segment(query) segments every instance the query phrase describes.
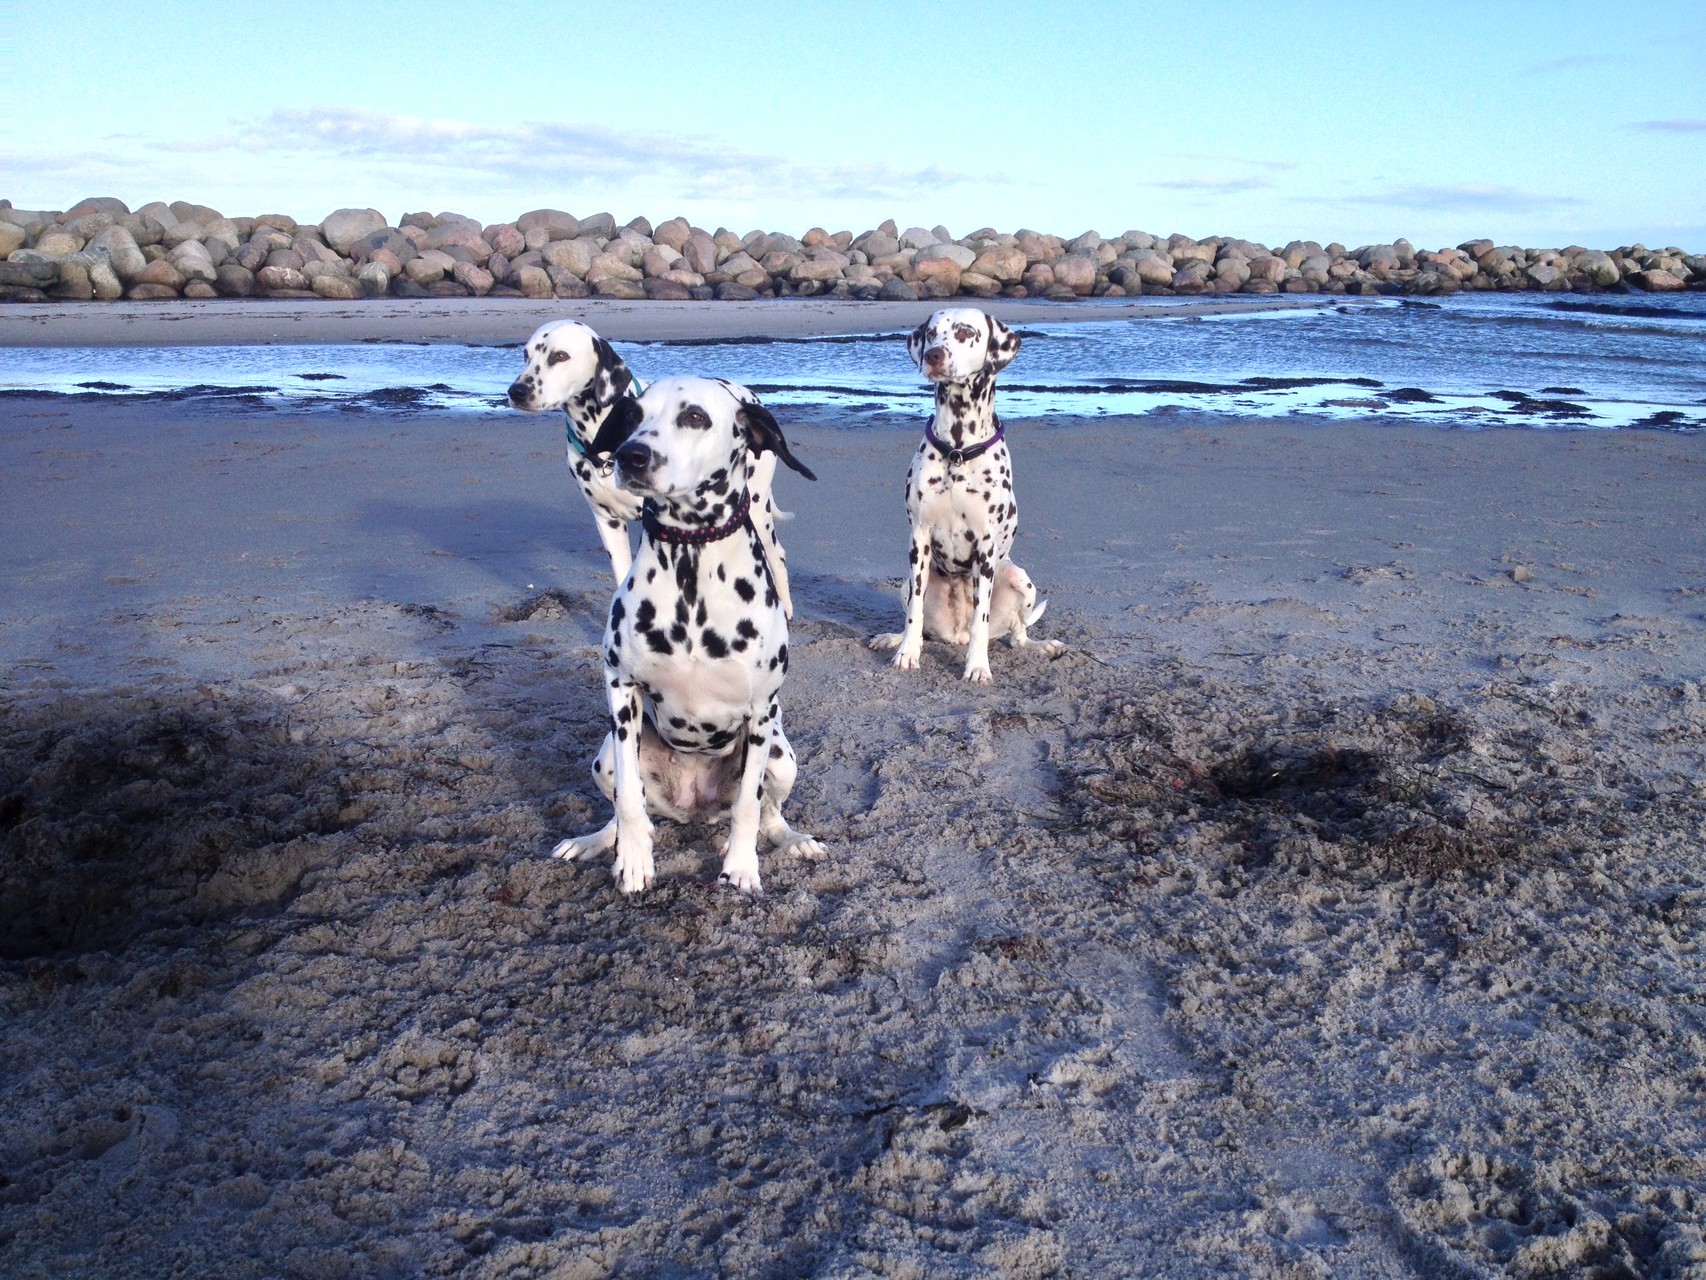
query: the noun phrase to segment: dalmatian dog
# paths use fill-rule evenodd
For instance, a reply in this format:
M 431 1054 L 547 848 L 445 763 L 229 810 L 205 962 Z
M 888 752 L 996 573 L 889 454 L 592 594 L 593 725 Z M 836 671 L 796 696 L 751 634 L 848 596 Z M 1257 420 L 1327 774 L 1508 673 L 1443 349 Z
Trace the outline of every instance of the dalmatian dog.
M 902 669 L 918 668 L 934 582 L 944 578 L 936 609 L 942 619 L 932 632 L 967 647 L 964 678 L 980 684 L 992 681 L 988 652 L 999 579 L 1007 575 L 1001 625 L 1014 647 L 1028 645 L 1027 627 L 1042 614 L 1033 603 L 1020 607 L 1028 577 L 1008 560 L 1018 523 L 1011 460 L 994 406 L 995 377 L 1016 355 L 1021 341 L 1007 326 L 978 309 L 958 308 L 937 311 L 908 337 L 908 352 L 927 380 L 935 385 L 935 408 L 908 474 L 906 503 L 912 531 L 905 595 L 905 631 L 872 637 L 871 648 L 896 650 L 894 665 Z M 969 593 L 969 616 L 962 627 L 952 616 Z
M 510 405 L 527 413 L 561 409 L 566 419 L 567 462 L 595 518 L 596 527 L 618 584 L 625 578 L 633 559 L 627 526 L 641 515 L 642 499 L 616 483 L 614 462 L 608 453 L 594 447 L 612 406 L 623 396 L 637 396 L 645 389 L 610 345 L 589 326 L 568 319 L 541 325 L 525 343 L 525 368 L 508 390 Z M 755 520 L 766 540 L 785 613 L 793 617 L 784 552 L 775 534 L 776 523 L 791 516 L 776 509 L 771 494 L 776 458 L 768 454 L 759 459 L 748 484 L 753 495 Z M 743 387 L 741 392 L 756 401 Z
M 720 879 L 749 894 L 761 892 L 757 841 L 807 857 L 822 856 L 822 844 L 786 823 L 780 810 L 796 779 L 796 759 L 782 726 L 779 695 L 788 666 L 788 622 L 750 483 L 761 459 L 778 459 L 811 480 L 813 473 L 794 458 L 775 419 L 745 388 L 716 379 L 678 378 L 655 382 L 638 397 L 619 401 L 593 445 L 613 453 L 617 486 L 643 503 L 639 552 L 611 603 L 604 640 L 604 672 L 612 725 L 593 764 L 594 779 L 616 808 L 613 819 L 597 832 L 558 843 L 551 856 L 569 861 L 615 849 L 614 875 L 625 894 L 647 888 L 654 880 L 652 816 L 684 820 L 696 814 L 730 815 Z

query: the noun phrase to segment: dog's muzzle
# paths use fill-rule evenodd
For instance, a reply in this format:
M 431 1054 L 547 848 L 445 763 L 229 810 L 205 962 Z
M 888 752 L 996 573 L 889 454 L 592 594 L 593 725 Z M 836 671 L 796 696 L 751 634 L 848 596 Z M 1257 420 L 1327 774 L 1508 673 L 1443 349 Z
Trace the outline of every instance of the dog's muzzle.
M 644 487 L 644 483 L 657 462 L 657 456 L 646 444 L 630 440 L 617 448 L 612 455 L 616 464 L 618 480 L 625 487 L 632 488 L 636 486 Z
M 507 395 L 510 402 L 514 407 L 526 409 L 530 405 L 532 398 L 532 384 L 519 380 L 511 384 L 508 390 Z

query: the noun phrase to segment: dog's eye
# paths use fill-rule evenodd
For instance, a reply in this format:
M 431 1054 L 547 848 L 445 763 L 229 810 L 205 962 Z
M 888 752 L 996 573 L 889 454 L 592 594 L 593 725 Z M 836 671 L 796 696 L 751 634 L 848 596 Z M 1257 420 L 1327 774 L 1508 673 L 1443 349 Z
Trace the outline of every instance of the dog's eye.
M 559 350 L 560 351 L 554 351 L 547 357 L 547 365 L 555 365 L 560 363 L 568 358 L 568 352 Z
M 679 426 L 699 430 L 707 430 L 711 425 L 710 418 L 704 410 L 696 406 L 687 406 L 678 415 L 677 422 Z

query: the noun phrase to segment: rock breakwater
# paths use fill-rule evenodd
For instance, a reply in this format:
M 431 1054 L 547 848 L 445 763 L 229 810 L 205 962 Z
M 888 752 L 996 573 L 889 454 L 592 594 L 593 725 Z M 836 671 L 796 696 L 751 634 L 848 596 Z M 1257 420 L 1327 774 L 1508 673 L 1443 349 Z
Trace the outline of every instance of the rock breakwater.
M 538 209 L 492 225 L 455 213 L 408 213 L 393 224 L 375 208 L 337 209 L 316 226 L 277 213 L 232 218 L 202 204 L 154 202 L 133 211 L 119 199 L 97 196 L 62 211 L 23 211 L 0 199 L 0 300 L 25 301 L 242 297 L 325 298 L 484 296 L 696 300 L 810 296 L 905 300 L 1003 296 L 1069 300 L 1097 296 L 1299 293 L 1448 295 L 1462 290 L 1663 292 L 1706 289 L 1706 256 L 1636 244 L 1606 250 L 1505 247 L 1484 239 L 1422 251 L 1406 240 L 1354 247 L 1297 240 L 1275 247 L 1233 237 L 1160 236 L 1133 229 L 1108 239 L 1091 230 L 1070 239 L 1025 229 L 1005 234 L 988 226 L 956 238 L 945 227 L 900 229 L 891 221 L 866 232 L 709 232 L 678 217 L 656 225 L 641 217 L 619 226 L 609 212 L 578 218 L 559 209 Z

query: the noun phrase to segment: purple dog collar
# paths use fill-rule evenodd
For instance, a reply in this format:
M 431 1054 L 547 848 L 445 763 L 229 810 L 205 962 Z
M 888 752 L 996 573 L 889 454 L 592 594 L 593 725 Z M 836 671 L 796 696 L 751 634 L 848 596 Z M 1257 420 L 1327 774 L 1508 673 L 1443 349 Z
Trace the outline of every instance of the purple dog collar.
M 642 525 L 647 535 L 657 541 L 678 545 L 706 545 L 726 538 L 747 522 L 751 504 L 750 493 L 743 491 L 731 518 L 722 524 L 703 528 L 686 528 L 666 525 L 661 522 L 654 504 L 648 500 L 642 509 Z
M 995 434 L 989 439 L 967 448 L 951 448 L 936 436 L 933 429 L 934 416 L 926 420 L 924 436 L 927 442 L 952 465 L 959 465 L 973 460 L 1004 439 L 1005 426 L 997 416 Z

